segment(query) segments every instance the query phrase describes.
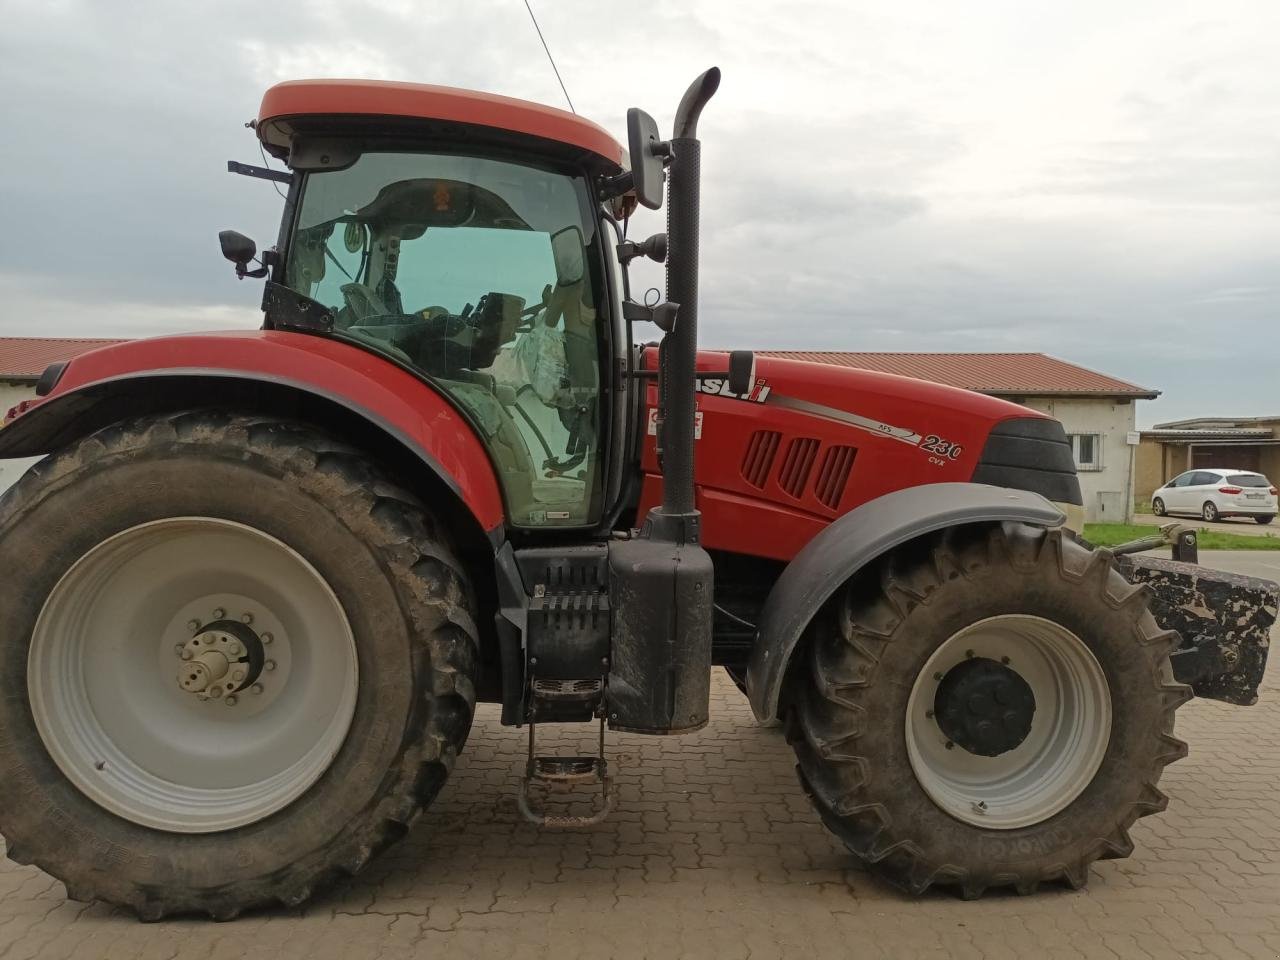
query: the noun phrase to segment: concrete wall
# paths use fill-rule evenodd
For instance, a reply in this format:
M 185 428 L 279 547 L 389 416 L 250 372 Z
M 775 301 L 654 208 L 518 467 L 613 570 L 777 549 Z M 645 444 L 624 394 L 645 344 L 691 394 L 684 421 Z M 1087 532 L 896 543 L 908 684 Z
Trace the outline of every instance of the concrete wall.
M 23 400 L 34 397 L 34 386 L 0 381 L 0 419 L 11 408 Z M 14 483 L 37 459 L 7 460 L 0 459 L 0 494 Z
M 1101 470 L 1080 470 L 1079 477 L 1083 497 L 1086 522 L 1124 523 L 1128 517 L 1130 506 L 1131 448 L 1127 442 L 1127 435 L 1136 428 L 1136 405 L 1134 401 L 1120 402 L 1108 399 L 1029 397 L 1022 401 L 1026 406 L 1047 413 L 1060 421 L 1068 434 L 1098 434 L 1101 447 Z

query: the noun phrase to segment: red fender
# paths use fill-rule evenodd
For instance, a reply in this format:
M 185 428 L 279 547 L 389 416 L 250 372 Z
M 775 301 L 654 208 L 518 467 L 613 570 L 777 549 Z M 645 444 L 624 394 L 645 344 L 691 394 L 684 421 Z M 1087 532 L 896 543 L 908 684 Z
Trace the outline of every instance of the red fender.
M 323 397 L 346 407 L 398 438 L 436 471 L 453 488 L 485 532 L 503 527 L 505 512 L 500 487 L 488 454 L 469 422 L 433 387 L 377 355 L 335 340 L 288 332 L 255 330 L 177 336 L 133 341 L 107 347 L 74 358 L 48 395 L 18 414 L 0 433 L 0 457 L 36 455 L 51 452 L 51 447 L 42 445 L 65 428 L 55 411 L 84 410 L 72 401 L 79 395 L 107 396 L 114 387 L 144 378 L 196 376 L 237 378 L 275 384 Z

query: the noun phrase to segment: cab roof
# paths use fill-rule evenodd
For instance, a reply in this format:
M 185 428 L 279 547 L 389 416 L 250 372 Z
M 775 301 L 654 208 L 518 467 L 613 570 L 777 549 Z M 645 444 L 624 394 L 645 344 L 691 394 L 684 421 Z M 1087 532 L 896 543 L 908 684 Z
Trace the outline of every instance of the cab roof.
M 492 94 L 434 85 L 387 81 L 329 79 L 288 81 L 269 88 L 264 95 L 257 122 L 258 137 L 274 153 L 284 156 L 299 124 L 307 125 L 307 119 L 338 118 L 431 121 L 460 124 L 517 134 L 582 150 L 604 160 L 609 167 L 621 169 L 627 165 L 622 146 L 605 130 L 591 121 L 553 107 Z

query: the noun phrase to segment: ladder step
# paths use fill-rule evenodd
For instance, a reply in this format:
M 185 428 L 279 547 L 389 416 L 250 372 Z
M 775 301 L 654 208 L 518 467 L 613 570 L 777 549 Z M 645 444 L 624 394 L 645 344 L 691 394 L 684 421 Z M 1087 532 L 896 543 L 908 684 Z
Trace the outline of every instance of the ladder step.
M 568 680 L 560 679 L 535 679 L 532 684 L 533 698 L 548 701 L 585 701 L 597 698 L 603 693 L 603 679 L 591 679 Z
M 608 776 L 607 763 L 603 758 L 594 756 L 561 757 L 557 756 L 538 756 L 528 765 L 528 778 L 552 785 L 571 786 L 575 785 L 600 782 Z

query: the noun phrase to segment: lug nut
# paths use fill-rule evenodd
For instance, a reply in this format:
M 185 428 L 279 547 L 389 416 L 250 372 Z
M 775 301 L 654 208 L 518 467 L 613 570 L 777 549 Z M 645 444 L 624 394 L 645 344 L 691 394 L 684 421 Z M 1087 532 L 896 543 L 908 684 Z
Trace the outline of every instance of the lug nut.
M 180 652 L 181 659 L 185 661 L 189 661 L 193 658 L 193 654 L 191 650 L 184 648 Z
M 199 621 L 194 619 L 189 621 L 187 625 L 189 630 L 194 633 L 200 629 L 201 625 Z
M 245 679 L 246 675 L 244 671 L 236 671 L 233 675 L 233 679 L 236 683 L 240 683 Z
M 216 608 L 213 612 L 213 619 L 217 620 L 221 620 L 225 618 L 225 610 L 222 608 Z
M 237 642 L 233 641 L 229 644 L 228 651 L 233 656 L 238 656 L 241 652 L 241 645 Z
M 269 672 L 274 671 L 277 665 L 274 660 L 266 660 L 263 666 L 263 669 Z
M 256 695 L 260 695 L 263 693 L 264 689 L 263 685 L 260 683 L 254 683 L 250 689 L 252 693 Z
M 181 657 L 185 650 L 185 644 L 174 644 L 174 650 L 175 654 Z
M 253 623 L 254 619 L 253 615 L 250 613 L 245 613 L 241 618 L 242 623 L 249 625 Z
M 264 645 L 268 645 L 272 643 L 274 639 L 273 635 L 269 632 L 261 634 L 261 641 Z
M 227 706 L 235 706 L 238 702 L 238 698 L 234 695 L 230 695 L 225 698 L 225 702 Z

